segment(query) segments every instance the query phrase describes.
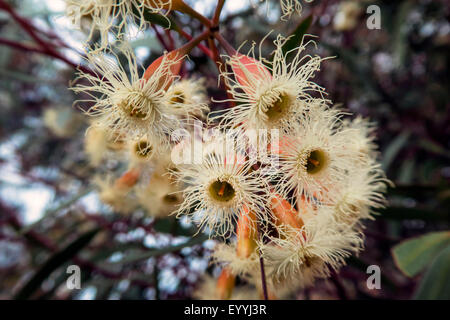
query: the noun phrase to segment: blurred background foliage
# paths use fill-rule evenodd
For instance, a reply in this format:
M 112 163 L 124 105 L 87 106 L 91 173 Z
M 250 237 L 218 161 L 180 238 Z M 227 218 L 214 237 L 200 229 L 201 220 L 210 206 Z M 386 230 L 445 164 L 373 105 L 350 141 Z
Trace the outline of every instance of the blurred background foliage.
M 204 272 L 217 273 L 216 267 L 208 265 L 208 256 L 215 242 L 201 235 L 191 238 L 194 232 L 189 225 L 172 217 L 156 220 L 149 218 L 142 209 L 128 216 L 119 215 L 100 203 L 91 182 L 96 170 L 90 167 L 83 149 L 84 132 L 88 125 L 87 118 L 72 105 L 76 97 L 66 88 L 74 78 L 83 35 L 70 29 L 63 15 L 62 1 L 2 0 L 0 6 L 0 298 L 77 299 L 156 299 L 189 298 Z M 228 0 L 220 29 L 226 38 L 237 47 L 245 41 L 258 43 L 271 29 L 285 35 L 313 34 L 317 47 L 309 46 L 310 53 L 335 57 L 325 62 L 315 81 L 326 88 L 330 99 L 345 109 L 375 121 L 382 165 L 395 185 L 388 193 L 389 206 L 379 212 L 377 219 L 366 224 L 366 250 L 358 257 L 352 257 L 340 272 L 308 289 L 297 292 L 292 298 L 303 299 L 390 299 L 431 298 L 450 299 L 450 234 L 449 230 L 450 194 L 450 119 L 449 97 L 450 7 L 448 1 L 409 0 L 395 1 L 320 1 L 304 4 L 302 16 L 295 15 L 287 22 L 280 21 L 278 0 L 253 7 L 240 1 Z M 173 38 L 176 45 L 185 41 L 155 25 L 142 36 L 132 40 L 132 44 L 143 64 L 147 65 L 166 49 L 156 35 L 155 30 L 166 40 Z M 195 50 L 183 72 L 207 76 L 208 93 L 216 99 L 224 98 L 224 93 L 217 88 L 217 69 L 199 50 Z M 65 284 L 67 278 L 66 267 L 71 264 L 80 265 L 82 272 L 82 290 L 68 290 Z M 369 290 L 366 285 L 367 265 L 380 265 L 382 276 L 382 290 Z M 381 30 L 367 29 L 367 7 L 374 4 L 381 8 Z M 187 33 L 196 34 L 201 30 L 201 24 L 177 13 L 173 18 Z M 31 23 L 41 43 L 4 9 L 2 3 L 9 3 L 20 17 Z M 210 17 L 216 1 L 186 1 Z M 265 57 L 270 56 L 274 31 L 261 46 Z M 116 160 L 105 160 L 104 170 L 115 170 L 119 164 Z M 211 104 L 211 110 L 221 109 L 222 105 L 216 102 Z

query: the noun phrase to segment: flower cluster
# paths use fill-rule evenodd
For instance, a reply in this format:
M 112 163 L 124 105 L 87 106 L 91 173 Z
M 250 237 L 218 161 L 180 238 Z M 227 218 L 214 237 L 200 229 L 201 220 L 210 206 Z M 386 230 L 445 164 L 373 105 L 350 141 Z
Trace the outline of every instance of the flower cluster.
M 100 34 L 102 47 L 106 46 L 108 42 L 108 35 L 110 31 L 119 34 L 128 30 L 130 19 L 138 25 L 139 30 L 144 29 L 146 23 L 145 16 L 146 13 L 161 13 L 170 11 L 171 7 L 171 0 L 112 0 L 65 0 L 66 4 L 66 15 L 70 20 L 73 25 L 82 29 L 87 29 L 89 34 L 87 41 L 92 40 L 97 30 Z
M 286 38 L 279 35 L 275 38 L 273 54 L 269 57 L 257 56 L 255 46 L 246 54 L 236 51 L 219 33 L 208 30 L 177 49 L 165 53 L 146 68 L 140 66 L 124 35 L 119 46 L 103 45 L 87 52 L 86 59 L 93 73 L 81 72 L 72 90 L 85 97 L 78 103 L 86 104 L 92 121 L 86 136 L 86 151 L 93 166 L 98 166 L 106 159 L 124 160 L 129 166 L 119 177 L 100 176 L 96 179 L 101 199 L 119 212 L 129 213 L 141 207 L 156 219 L 172 214 L 189 219 L 198 227 L 198 232 L 205 232 L 220 242 L 215 248 L 211 261 L 223 267 L 216 285 L 207 278 L 196 296 L 224 298 L 239 296 L 233 289 L 236 276 L 248 282 L 244 296 L 249 296 L 247 289 L 252 288 L 267 297 L 285 297 L 289 289 L 310 286 L 317 278 L 325 278 L 345 264 L 345 259 L 363 248 L 363 220 L 373 217 L 373 209 L 384 206 L 384 192 L 388 182 L 378 164 L 373 124 L 360 117 L 350 120 L 347 114 L 332 105 L 324 89 L 313 81 L 325 58 L 305 53 L 315 43 L 304 41 L 296 48 L 285 53 Z M 205 81 L 180 75 L 181 67 L 190 50 L 209 37 L 212 50 L 218 51 L 214 37 L 226 52 L 224 64 L 219 64 L 220 78 L 229 98 L 223 102 L 231 108 L 209 113 L 208 98 Z M 119 29 L 125 22 L 125 12 L 138 19 L 138 25 L 142 27 L 145 9 L 154 12 L 178 8 L 168 1 L 68 1 L 69 15 L 78 18 L 88 15 L 101 31 L 110 30 L 112 21 L 120 20 Z M 284 15 L 289 15 L 293 8 L 300 8 L 299 1 L 281 1 Z

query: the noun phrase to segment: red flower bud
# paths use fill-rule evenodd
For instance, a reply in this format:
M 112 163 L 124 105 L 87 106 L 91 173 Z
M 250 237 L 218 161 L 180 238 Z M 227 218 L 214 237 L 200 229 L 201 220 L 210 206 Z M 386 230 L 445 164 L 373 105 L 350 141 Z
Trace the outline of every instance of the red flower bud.
M 252 80 L 259 79 L 271 79 L 272 77 L 271 72 L 265 67 L 263 63 L 246 55 L 236 53 L 232 58 L 231 66 L 234 73 L 237 81 L 242 85 L 244 90 L 246 90 L 246 87 L 252 86 Z
M 256 217 L 254 213 L 248 210 L 249 209 L 245 206 L 241 209 L 241 214 L 238 221 L 237 226 L 237 256 L 242 258 L 246 258 L 250 256 L 255 250 L 257 245 L 255 240 L 256 236 Z
M 140 172 L 138 169 L 131 169 L 125 173 L 119 178 L 115 181 L 115 186 L 118 188 L 124 189 L 128 189 L 134 186 L 137 182 L 139 180 Z
M 296 229 L 300 229 L 303 225 L 303 221 L 299 215 L 296 209 L 285 199 L 280 196 L 281 195 L 276 194 L 271 200 L 271 207 L 274 215 L 277 220 L 277 224 L 284 224 L 292 227 Z
M 218 298 L 222 300 L 226 300 L 230 299 L 235 283 L 235 277 L 228 268 L 224 268 L 221 273 L 217 281 L 217 285 L 216 287 Z
M 165 90 L 167 90 L 173 82 L 175 76 L 179 74 L 182 64 L 184 60 L 182 57 L 185 55 L 178 49 L 165 54 L 161 56 L 151 63 L 151 64 L 146 70 L 142 78 L 147 81 L 150 79 L 159 68 L 167 68 L 167 70 L 160 70 L 163 72 L 163 76 L 158 79 L 159 83 L 158 88 L 159 90 L 163 85 Z M 160 65 L 164 62 L 163 66 Z

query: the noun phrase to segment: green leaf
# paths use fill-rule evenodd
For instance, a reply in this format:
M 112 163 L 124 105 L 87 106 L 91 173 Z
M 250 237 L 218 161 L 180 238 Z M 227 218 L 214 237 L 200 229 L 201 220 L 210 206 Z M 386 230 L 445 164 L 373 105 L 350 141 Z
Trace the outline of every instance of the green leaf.
M 424 138 L 419 140 L 418 145 L 425 150 L 435 154 L 437 155 L 444 156 L 448 158 L 450 158 L 450 151 L 449 151 L 442 146 L 433 141 L 429 139 Z
M 414 297 L 414 299 L 425 300 L 450 300 L 450 245 L 446 249 L 441 251 L 439 255 L 435 258 L 426 272 L 424 276 Z
M 410 277 L 413 277 L 425 269 L 436 256 L 445 248 L 450 247 L 450 231 L 446 231 L 442 232 L 434 232 L 418 237 L 407 240 L 395 246 L 392 250 L 392 254 L 397 267 L 405 274 Z
M 309 15 L 309 16 L 299 23 L 299 24 L 282 47 L 283 54 L 285 55 L 292 50 L 296 48 L 302 43 L 303 39 L 303 38 L 311 24 L 313 19 L 312 15 Z
M 62 284 L 66 282 L 67 278 L 67 276 L 66 269 L 69 264 L 67 263 L 62 266 L 62 267 L 60 272 L 56 278 L 54 279 L 54 283 L 52 288 L 48 291 L 44 293 L 36 299 L 41 300 L 49 300 L 54 295 L 57 290 Z
M 168 17 L 163 16 L 159 14 L 153 13 L 149 12 L 151 11 L 146 10 L 144 13 L 144 19 L 149 22 L 153 24 L 159 25 L 166 29 L 175 30 L 177 30 L 178 27 L 173 20 Z
M 399 172 L 396 182 L 396 183 L 405 184 L 409 184 L 413 181 L 416 171 L 415 160 L 413 159 L 406 159 L 401 166 Z
M 288 37 L 288 38 L 282 47 L 282 51 L 284 56 L 286 56 L 286 60 L 289 60 L 289 55 L 288 53 L 298 47 L 302 42 L 303 38 L 311 24 L 313 19 L 312 15 L 310 15 L 303 20 L 302 20 L 292 33 Z M 270 66 L 270 61 L 273 61 L 274 55 L 273 53 L 269 60 L 264 62 L 268 66 Z
M 410 135 L 410 132 L 403 132 L 397 136 L 389 145 L 386 149 L 383 154 L 382 165 L 383 169 L 386 170 L 389 168 L 392 162 L 395 158 L 401 149 L 404 147 L 408 140 Z
M 393 38 L 392 44 L 393 48 L 393 53 L 394 61 L 397 67 L 404 67 L 405 59 L 407 55 L 408 47 L 408 28 L 406 27 L 404 22 L 412 9 L 413 9 L 413 3 L 409 1 L 403 1 L 399 6 L 396 11 L 397 13 L 395 18 L 395 22 L 394 27 L 392 38 Z
M 90 243 L 90 242 L 99 231 L 99 227 L 85 233 L 66 247 L 52 256 L 47 261 L 36 273 L 24 286 L 16 295 L 15 298 L 17 300 L 21 300 L 30 298 L 35 291 L 39 288 L 41 284 L 52 272 L 75 256 L 77 253 Z

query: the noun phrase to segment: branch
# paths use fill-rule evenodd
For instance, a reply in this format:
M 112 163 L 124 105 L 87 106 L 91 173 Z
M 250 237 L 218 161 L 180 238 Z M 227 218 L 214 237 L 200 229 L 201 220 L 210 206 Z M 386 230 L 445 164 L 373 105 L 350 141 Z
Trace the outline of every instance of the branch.
M 263 258 L 260 253 L 260 262 L 261 276 L 262 288 L 263 292 L 264 300 L 268 300 L 268 296 L 266 278 L 264 265 L 264 261 Z
M 212 25 L 213 27 L 217 27 L 219 25 L 220 15 L 222 11 L 223 7 L 225 3 L 225 0 L 218 0 L 218 4 L 214 13 L 214 15 L 212 21 Z
M 5 39 L 3 39 L 2 43 L 13 47 L 17 49 L 41 53 L 52 57 L 64 62 L 75 69 L 78 69 L 86 73 L 96 76 L 94 72 L 88 68 L 79 65 L 71 61 L 62 55 L 57 51 L 53 47 L 54 44 L 49 42 L 44 41 L 35 31 L 39 30 L 28 21 L 17 14 L 12 7 L 3 0 L 0 0 L 0 10 L 6 11 L 22 28 L 39 46 L 41 48 L 31 47 L 27 46 L 20 43 L 15 42 Z

